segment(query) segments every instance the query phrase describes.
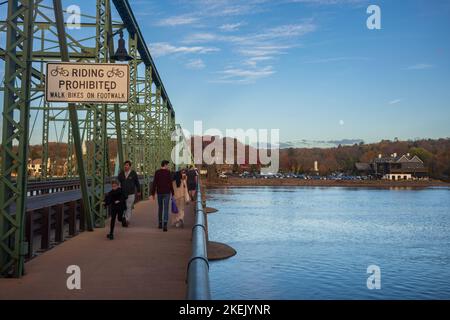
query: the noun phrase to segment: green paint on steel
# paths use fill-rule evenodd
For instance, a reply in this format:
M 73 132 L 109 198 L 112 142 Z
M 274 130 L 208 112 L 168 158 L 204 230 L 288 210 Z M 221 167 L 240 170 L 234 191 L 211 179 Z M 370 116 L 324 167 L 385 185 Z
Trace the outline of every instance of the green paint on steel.
M 5 76 L 2 133 L 2 174 L 0 178 L 0 275 L 19 277 L 23 274 L 24 257 L 25 205 L 27 182 L 28 138 L 29 128 L 32 60 L 33 38 L 33 10 L 34 0 L 8 0 L 8 15 L 6 23 Z M 18 59 L 17 52 L 18 47 L 22 48 L 22 59 Z M 17 24 L 20 20 L 23 24 L 20 29 Z M 15 205 L 14 213 L 10 206 Z
M 159 166 L 161 160 L 170 158 L 174 143 L 169 136 L 175 127 L 174 111 L 127 0 L 112 0 L 120 16 L 125 21 L 112 21 L 111 10 L 111 0 L 96 0 L 96 17 L 85 16 L 80 26 L 84 29 L 84 38 L 79 38 L 65 28 L 61 18 L 63 13 L 60 0 L 53 0 L 53 7 L 44 5 L 44 0 L 9 0 L 7 21 L 0 21 L 0 32 L 6 32 L 6 48 L 0 48 L 0 59 L 5 60 L 5 81 L 3 103 L 0 196 L 0 276 L 21 276 L 23 272 L 25 199 L 28 176 L 27 169 L 30 130 L 29 119 L 30 111 L 37 112 L 42 122 L 42 168 L 41 179 L 60 177 L 63 171 L 66 178 L 80 178 L 82 195 L 87 215 L 83 229 L 92 230 L 94 226 L 101 227 L 105 225 L 106 213 L 102 205 L 106 183 L 111 175 L 109 146 L 108 141 L 117 141 L 118 158 L 121 166 L 125 159 L 132 160 L 138 173 L 144 176 L 143 197 L 149 196 L 149 183 L 154 172 Z M 45 64 L 49 61 L 106 62 L 116 63 L 110 58 L 114 53 L 114 37 L 121 31 L 128 32 L 129 53 L 134 59 L 130 61 L 130 102 L 126 104 L 104 105 L 82 104 L 53 104 L 44 102 L 42 96 L 45 80 Z M 62 148 L 53 146 L 54 137 L 58 143 L 67 143 L 67 154 L 63 154 Z M 86 176 L 92 177 L 91 186 L 87 185 Z M 95 47 L 89 47 L 89 43 L 95 43 Z

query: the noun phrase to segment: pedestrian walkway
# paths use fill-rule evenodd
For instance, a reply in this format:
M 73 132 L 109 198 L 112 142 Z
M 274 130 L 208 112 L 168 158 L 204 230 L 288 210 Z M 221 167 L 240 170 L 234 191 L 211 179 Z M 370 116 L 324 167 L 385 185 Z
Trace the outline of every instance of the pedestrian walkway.
M 157 220 L 156 205 L 154 201 L 144 201 L 136 204 L 131 223 L 129 228 L 122 228 L 120 223 L 116 223 L 115 239 L 112 241 L 106 238 L 109 228 L 97 229 L 93 232 L 85 232 L 44 253 L 25 264 L 26 275 L 19 279 L 0 279 L 0 299 L 185 299 L 187 287 L 185 282 L 187 266 L 191 253 L 191 230 L 194 219 L 194 204 L 187 205 L 184 229 L 169 228 L 168 233 L 157 228 Z M 81 290 L 68 290 L 66 284 L 69 275 L 65 272 L 69 265 L 78 265 L 81 269 Z

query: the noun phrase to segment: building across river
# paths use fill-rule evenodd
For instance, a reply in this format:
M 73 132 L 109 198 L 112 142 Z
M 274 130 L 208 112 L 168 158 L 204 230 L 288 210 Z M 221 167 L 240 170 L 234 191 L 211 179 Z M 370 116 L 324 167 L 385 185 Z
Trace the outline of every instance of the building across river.
M 356 169 L 365 174 L 374 176 L 380 179 L 393 180 L 405 180 L 428 179 L 428 168 L 425 166 L 423 161 L 417 156 L 412 156 L 409 154 L 399 156 L 395 153 L 387 156 L 380 155 L 369 163 L 356 163 Z

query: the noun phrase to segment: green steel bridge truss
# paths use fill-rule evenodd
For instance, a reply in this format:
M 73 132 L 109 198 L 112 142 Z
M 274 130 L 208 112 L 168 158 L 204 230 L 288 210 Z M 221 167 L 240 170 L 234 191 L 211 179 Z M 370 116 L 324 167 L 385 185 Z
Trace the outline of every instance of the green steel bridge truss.
M 64 11 L 60 0 L 9 0 L 0 5 L 1 10 L 7 10 L 6 20 L 0 22 L 0 66 L 4 64 L 4 81 L 0 84 L 3 95 L 0 194 L 0 277 L 22 277 L 26 245 L 24 237 L 28 173 L 27 167 L 30 154 L 30 138 L 36 138 L 36 126 L 41 124 L 42 162 L 41 179 L 50 180 L 58 175 L 58 154 L 49 154 L 51 140 L 68 144 L 63 173 L 68 179 L 78 177 L 80 181 L 87 230 L 105 226 L 106 212 L 102 205 L 107 179 L 113 175 L 108 147 L 110 141 L 117 141 L 117 157 L 120 164 L 129 159 L 138 173 L 144 177 L 142 196 L 149 196 L 149 180 L 163 158 L 170 160 L 174 142 L 170 137 L 176 127 L 175 113 L 132 11 L 127 0 L 95 0 L 95 15 L 82 14 L 81 30 L 70 30 L 64 22 Z M 128 62 L 130 67 L 130 95 L 128 104 L 72 104 L 48 103 L 44 101 L 45 65 L 49 61 L 114 63 L 114 41 L 123 32 L 128 42 L 128 53 L 132 59 Z M 87 185 L 87 177 L 91 177 L 91 185 Z

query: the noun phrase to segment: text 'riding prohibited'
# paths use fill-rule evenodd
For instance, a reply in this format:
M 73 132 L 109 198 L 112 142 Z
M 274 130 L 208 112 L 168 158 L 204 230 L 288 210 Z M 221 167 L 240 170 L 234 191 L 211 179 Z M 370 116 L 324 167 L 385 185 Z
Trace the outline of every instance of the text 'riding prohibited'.
M 127 103 L 129 98 L 129 66 L 126 64 L 95 64 L 91 63 L 87 64 L 79 63 L 47 63 L 46 86 L 46 92 L 45 96 L 47 102 L 88 103 Z

